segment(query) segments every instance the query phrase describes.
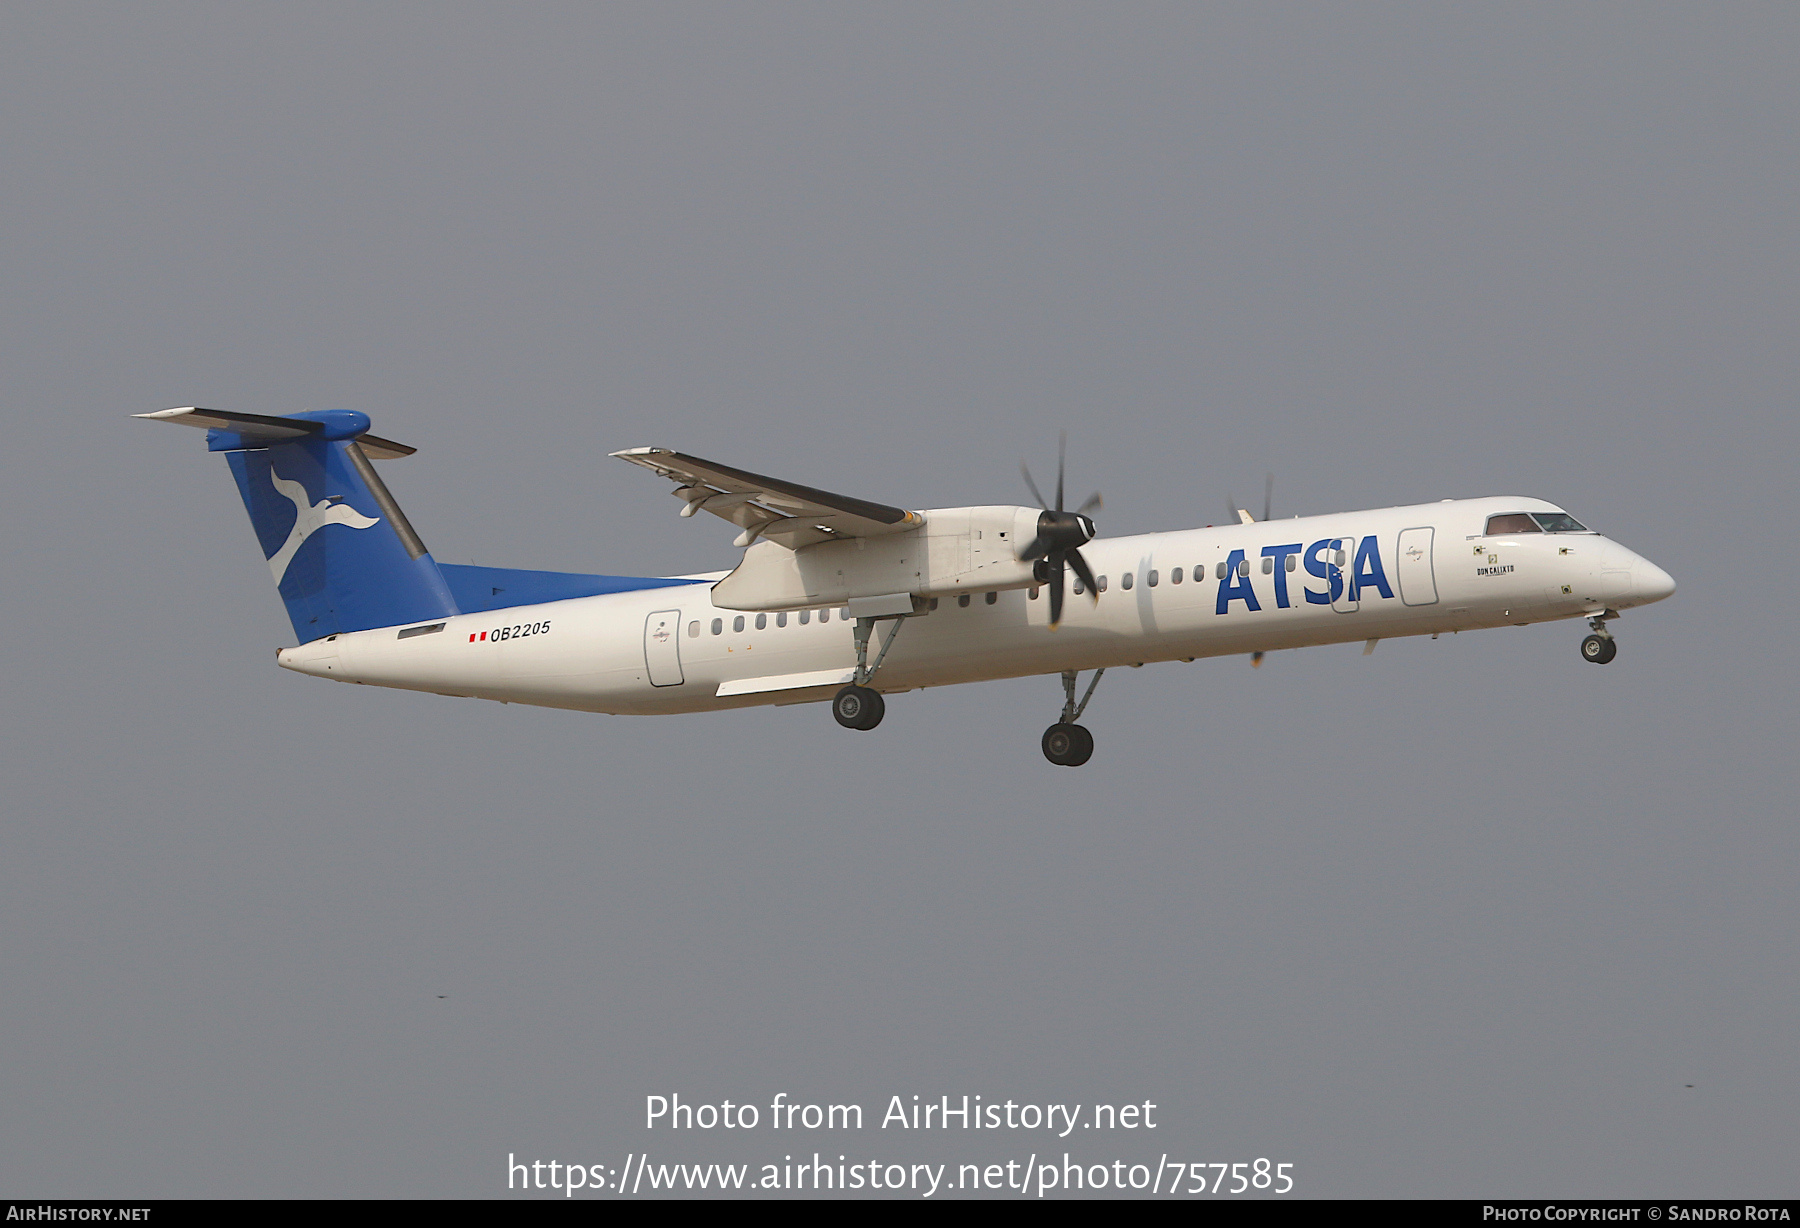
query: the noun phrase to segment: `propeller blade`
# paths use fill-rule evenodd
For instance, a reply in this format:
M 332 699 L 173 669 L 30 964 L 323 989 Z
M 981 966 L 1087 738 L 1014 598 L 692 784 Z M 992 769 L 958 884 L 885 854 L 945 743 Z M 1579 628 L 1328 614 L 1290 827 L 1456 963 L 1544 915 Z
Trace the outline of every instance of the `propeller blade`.
M 1025 482 L 1038 504 L 1042 508 L 1049 508 L 1042 495 L 1037 489 L 1027 466 L 1022 461 L 1020 469 Z
M 1251 662 L 1252 668 L 1258 668 L 1262 662 L 1265 653 L 1261 651 L 1255 651 L 1251 657 Z
M 1059 432 L 1057 475 L 1054 504 L 1047 502 L 1036 485 L 1025 462 L 1019 468 L 1025 483 L 1044 511 L 1039 520 L 1037 531 L 1018 557 L 1025 562 L 1048 561 L 1040 572 L 1050 590 L 1050 626 L 1054 628 L 1060 624 L 1064 605 L 1067 567 L 1073 567 L 1086 590 L 1097 603 L 1098 596 L 1094 574 L 1077 547 L 1095 536 L 1096 529 L 1086 514 L 1101 506 L 1101 496 L 1097 491 L 1085 501 L 1078 512 L 1065 512 L 1067 431 Z
M 1267 522 L 1271 519 L 1272 509 L 1272 493 L 1274 478 L 1272 473 L 1267 473 L 1265 479 L 1265 504 L 1263 521 Z
M 1062 552 L 1067 561 L 1082 581 L 1093 601 L 1097 603 L 1098 593 L 1093 573 L 1078 548 Z

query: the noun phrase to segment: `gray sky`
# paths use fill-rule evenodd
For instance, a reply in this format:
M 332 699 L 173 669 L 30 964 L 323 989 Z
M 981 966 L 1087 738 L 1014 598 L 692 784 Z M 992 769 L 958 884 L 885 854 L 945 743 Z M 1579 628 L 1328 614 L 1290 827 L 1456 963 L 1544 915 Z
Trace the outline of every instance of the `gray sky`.
M 791 1151 L 983 1164 L 1067 1149 L 1088 1160 L 1291 1160 L 1301 1195 L 1792 1195 L 1800 1090 L 1793 569 L 1780 565 L 1796 509 L 1800 14 L 1790 6 L 54 6 L 0 13 L 0 312 L 6 816 L 0 831 L 0 1187 L 13 1196 L 502 1196 L 505 1155 L 616 1165 L 626 1153 L 761 1164 Z M 1623 618 L 1613 666 L 1579 663 L 1580 623 L 1275 654 L 1109 673 L 1089 714 L 1099 751 L 1079 772 L 1049 768 L 1036 744 L 1061 702 L 1054 677 L 894 697 L 877 734 L 845 733 L 820 705 L 678 718 L 607 718 L 333 685 L 276 670 L 289 630 L 225 467 L 198 438 L 124 416 L 189 403 L 267 413 L 349 406 L 421 454 L 383 472 L 441 560 L 659 575 L 730 566 L 729 528 L 678 518 L 664 485 L 604 454 L 654 444 L 907 507 L 1027 500 L 1016 464 L 1047 471 L 1067 427 L 1073 488 L 1104 490 L 1103 534 L 1215 523 L 1275 471 L 1277 516 L 1500 492 L 1547 497 L 1669 569 L 1676 598 Z M 891 1094 L 1159 1104 L 1159 1130 L 1135 1137 L 645 1134 L 644 1095 L 765 1103 L 774 1095 L 882 1106 Z

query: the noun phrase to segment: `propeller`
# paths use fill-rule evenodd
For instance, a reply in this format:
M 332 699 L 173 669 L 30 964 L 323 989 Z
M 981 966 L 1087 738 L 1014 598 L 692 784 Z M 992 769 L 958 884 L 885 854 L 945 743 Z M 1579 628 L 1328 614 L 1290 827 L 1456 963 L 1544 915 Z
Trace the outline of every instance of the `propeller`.
M 1073 569 L 1092 599 L 1097 603 L 1096 580 L 1079 548 L 1095 536 L 1097 531 L 1088 513 L 1101 507 L 1101 496 L 1096 491 L 1074 512 L 1064 511 L 1066 438 L 1066 431 L 1059 438 L 1058 467 L 1054 507 L 1046 500 L 1036 486 L 1026 465 L 1021 464 L 1021 473 L 1034 498 L 1044 510 L 1039 518 L 1035 536 L 1020 554 L 1021 561 L 1034 562 L 1034 576 L 1050 590 L 1050 626 L 1054 628 L 1060 624 L 1063 606 L 1066 569 Z
M 1272 516 L 1272 494 L 1274 482 L 1274 475 L 1270 473 L 1265 475 L 1265 500 L 1263 521 L 1269 521 Z M 1234 497 L 1228 497 L 1228 505 L 1230 513 L 1229 523 L 1239 522 L 1247 514 L 1247 510 L 1240 510 Z

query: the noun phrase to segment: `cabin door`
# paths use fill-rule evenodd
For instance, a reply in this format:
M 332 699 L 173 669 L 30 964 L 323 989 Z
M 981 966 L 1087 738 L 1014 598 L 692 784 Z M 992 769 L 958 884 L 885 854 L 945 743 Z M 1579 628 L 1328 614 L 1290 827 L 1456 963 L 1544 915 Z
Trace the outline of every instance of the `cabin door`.
M 1424 606 L 1437 603 L 1438 597 L 1435 582 L 1432 556 L 1434 529 L 1429 526 L 1404 529 L 1399 535 L 1397 573 L 1400 595 L 1406 606 Z
M 649 682 L 656 687 L 679 685 L 684 681 L 679 655 L 680 610 L 666 610 L 651 613 L 646 620 L 644 635 L 644 650 Z

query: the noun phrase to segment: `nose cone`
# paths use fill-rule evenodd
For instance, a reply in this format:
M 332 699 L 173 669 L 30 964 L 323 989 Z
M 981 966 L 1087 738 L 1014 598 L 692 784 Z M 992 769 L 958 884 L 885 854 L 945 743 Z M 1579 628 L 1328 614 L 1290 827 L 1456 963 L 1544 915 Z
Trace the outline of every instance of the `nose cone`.
M 1655 564 L 1640 557 L 1632 569 L 1635 594 L 1638 603 L 1649 603 L 1662 600 L 1672 595 L 1676 590 L 1676 583 L 1667 572 Z

